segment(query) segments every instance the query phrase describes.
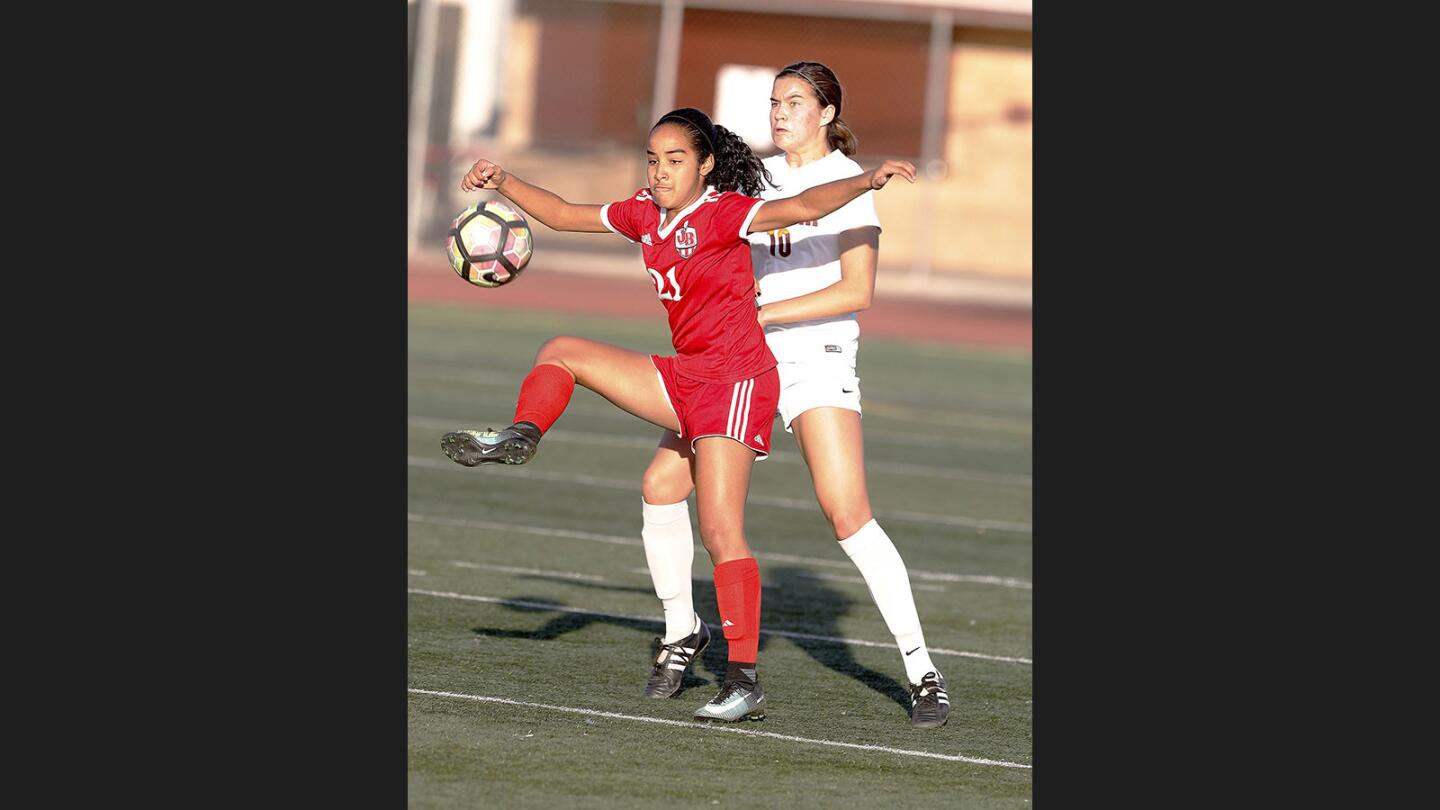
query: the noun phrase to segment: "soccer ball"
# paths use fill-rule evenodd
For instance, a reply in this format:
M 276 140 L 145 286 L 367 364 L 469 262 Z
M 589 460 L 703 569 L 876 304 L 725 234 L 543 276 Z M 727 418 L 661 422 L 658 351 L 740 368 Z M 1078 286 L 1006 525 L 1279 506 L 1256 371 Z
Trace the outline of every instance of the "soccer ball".
M 451 222 L 447 238 L 447 253 L 451 266 L 463 280 L 481 287 L 498 287 L 513 281 L 527 265 L 533 253 L 533 239 L 530 227 L 522 214 L 504 202 L 492 200 L 474 203 Z

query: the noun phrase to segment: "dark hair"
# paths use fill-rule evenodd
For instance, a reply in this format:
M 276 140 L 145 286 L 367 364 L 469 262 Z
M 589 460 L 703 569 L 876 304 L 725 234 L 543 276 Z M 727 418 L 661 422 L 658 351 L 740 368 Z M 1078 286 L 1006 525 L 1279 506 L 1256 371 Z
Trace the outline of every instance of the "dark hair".
M 807 82 L 815 93 L 821 108 L 832 104 L 835 108 L 835 116 L 827 126 L 827 141 L 831 149 L 838 149 L 847 156 L 853 156 L 858 148 L 858 138 L 841 118 L 843 92 L 837 77 L 826 65 L 817 62 L 801 61 L 782 68 L 775 78 L 791 75 L 796 76 Z
M 697 109 L 688 107 L 675 110 L 662 116 L 652 128 L 651 132 L 664 123 L 674 123 L 686 128 L 691 146 L 702 164 L 709 155 L 715 155 L 714 167 L 706 180 L 719 191 L 738 191 L 749 196 L 757 196 L 762 190 L 762 179 L 773 186 L 771 175 L 751 149 L 739 136 L 722 126 L 715 125 L 705 113 Z

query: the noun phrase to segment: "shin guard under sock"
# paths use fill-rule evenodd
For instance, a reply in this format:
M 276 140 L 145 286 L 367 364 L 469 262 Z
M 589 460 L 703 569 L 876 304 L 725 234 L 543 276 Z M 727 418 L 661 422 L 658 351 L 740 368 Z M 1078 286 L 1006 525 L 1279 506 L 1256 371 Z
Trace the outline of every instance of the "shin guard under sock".
M 899 648 L 909 681 L 916 684 L 927 671 L 939 672 L 932 660 L 926 647 L 905 564 L 893 542 L 873 518 L 852 536 L 840 541 L 840 545 L 863 576 L 872 596 Z
M 650 504 L 642 499 L 642 539 L 648 568 L 657 597 L 662 601 L 666 627 L 661 641 L 666 644 L 674 643 L 697 631 L 698 618 L 693 609 L 691 576 L 694 548 L 687 501 L 670 504 Z
M 722 631 L 727 641 L 729 661 L 753 664 L 757 659 L 760 623 L 761 587 L 758 565 L 754 557 L 726 561 L 715 567 L 714 576 L 718 610 L 721 619 Z

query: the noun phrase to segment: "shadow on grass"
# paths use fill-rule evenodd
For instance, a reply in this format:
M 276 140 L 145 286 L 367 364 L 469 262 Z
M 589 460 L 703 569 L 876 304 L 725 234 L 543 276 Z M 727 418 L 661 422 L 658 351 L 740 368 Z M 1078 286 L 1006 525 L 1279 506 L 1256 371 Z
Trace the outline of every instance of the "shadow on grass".
M 636 643 L 637 667 L 637 683 L 642 686 L 658 651 L 659 634 L 663 633 L 664 621 L 657 603 L 656 619 L 650 620 L 610 615 L 560 612 L 534 630 L 529 631 L 482 627 L 472 627 L 472 632 L 481 637 L 524 639 L 547 641 L 595 625 L 608 625 L 636 631 L 652 638 L 649 644 Z M 708 681 L 690 672 L 685 673 L 681 686 L 682 691 L 691 687 L 718 684 L 727 669 L 724 640 L 712 622 L 712 640 L 699 663 L 714 676 L 714 681 Z M 573 610 L 570 606 L 551 598 L 523 596 L 511 597 L 516 601 L 533 603 L 537 606 L 509 604 L 502 605 L 516 612 L 542 614 Z M 702 618 L 717 615 L 712 584 L 698 579 L 694 581 L 693 598 L 695 609 Z M 566 584 L 596 589 L 655 594 L 651 589 L 578 582 L 570 582 Z
M 786 566 L 764 566 L 761 573 L 766 583 L 762 589 L 762 629 L 790 630 L 819 636 L 842 637 L 838 619 L 847 614 L 857 601 L 803 569 Z M 535 605 L 505 604 L 506 609 L 540 615 L 558 612 L 536 629 L 527 631 L 484 627 L 471 628 L 476 635 L 499 638 L 551 640 L 598 623 L 636 631 L 653 639 L 663 630 L 663 619 L 657 604 L 654 620 L 607 615 L 561 612 L 573 609 L 566 604 L 544 597 L 514 596 L 513 600 Z M 840 641 L 784 637 L 825 668 L 855 680 L 909 711 L 909 690 L 891 676 L 869 668 L 854 659 L 850 646 Z M 719 628 L 713 581 L 696 577 L 692 584 L 692 596 L 697 613 L 711 625 L 712 639 L 698 664 L 714 678 L 709 682 L 687 671 L 681 689 L 719 683 L 726 671 L 728 646 Z M 571 582 L 582 587 L 654 595 L 651 589 Z M 653 662 L 655 641 L 643 646 L 637 641 L 635 654 Z M 759 665 L 763 684 L 764 649 L 777 636 L 761 633 Z M 637 682 L 643 683 L 645 664 L 637 664 Z M 867 601 L 863 607 L 874 609 Z
M 763 627 L 838 638 L 843 636 L 838 620 L 850 611 L 857 601 L 804 569 L 786 566 L 765 566 L 762 570 L 770 584 L 763 588 L 762 601 Z M 911 708 L 908 688 L 887 674 L 871 669 L 855 660 L 850 645 L 840 641 L 785 637 L 814 660 L 830 670 L 855 680 L 901 706 L 907 714 Z M 879 612 L 872 603 L 866 599 L 861 608 Z

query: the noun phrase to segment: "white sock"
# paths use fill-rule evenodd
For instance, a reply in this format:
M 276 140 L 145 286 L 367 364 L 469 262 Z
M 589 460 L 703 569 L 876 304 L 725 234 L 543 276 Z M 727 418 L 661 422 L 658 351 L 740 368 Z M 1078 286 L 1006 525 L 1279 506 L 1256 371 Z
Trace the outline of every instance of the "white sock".
M 669 644 L 684 638 L 697 630 L 698 615 L 693 611 L 691 570 L 694 556 L 694 546 L 687 502 L 659 505 L 649 504 L 642 499 L 643 526 L 642 538 L 650 575 L 657 595 L 662 602 L 666 627 L 662 642 Z
M 902 653 L 902 658 L 910 684 L 918 683 L 927 672 L 940 672 L 931 659 L 925 644 L 905 565 L 894 544 L 873 518 L 850 537 L 840 541 L 840 545 L 862 575 L 880 612 Z

